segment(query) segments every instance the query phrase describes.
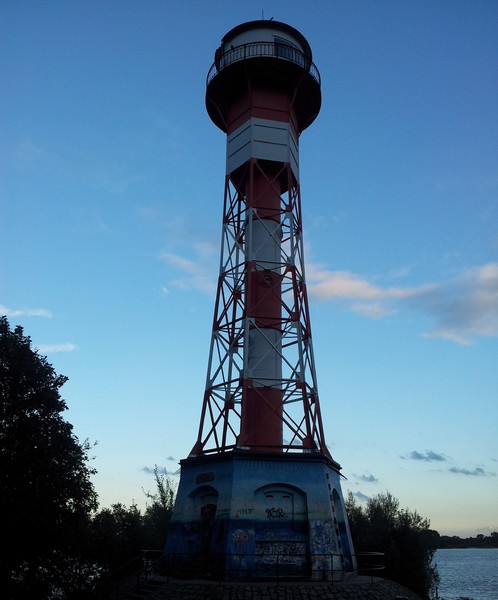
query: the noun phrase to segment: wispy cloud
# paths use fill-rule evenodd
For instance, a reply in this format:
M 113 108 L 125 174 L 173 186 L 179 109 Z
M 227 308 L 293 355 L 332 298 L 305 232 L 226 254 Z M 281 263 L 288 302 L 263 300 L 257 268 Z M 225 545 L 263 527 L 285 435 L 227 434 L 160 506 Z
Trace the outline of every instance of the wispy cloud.
M 464 344 L 468 344 L 473 336 L 498 336 L 498 263 L 490 263 L 483 266 L 469 269 L 457 277 L 420 296 L 420 309 L 436 318 L 438 322 L 435 328 L 426 334 L 429 337 L 441 337 Z
M 70 144 L 48 147 L 44 146 L 32 139 L 23 139 L 16 147 L 13 154 L 13 158 L 18 168 L 29 171 L 46 171 L 80 185 L 87 185 L 93 188 L 101 189 L 110 194 L 115 195 L 121 194 L 141 181 L 141 177 L 133 172 L 133 165 L 116 159 L 113 155 L 106 154 L 104 150 L 97 155 L 93 148 L 91 152 Z
M 11 309 L 3 305 L 0 305 L 0 314 L 4 315 L 8 317 L 24 317 L 22 316 L 31 317 L 35 317 L 52 318 L 52 312 L 48 310 L 40 308 L 34 309 Z
M 362 475 L 354 475 L 357 479 L 363 482 L 368 483 L 377 483 L 379 480 L 375 476 L 371 474 L 367 475 L 368 474 L 364 474 Z
M 329 271 L 316 265 L 310 265 L 308 268 L 308 280 L 310 291 L 316 298 L 324 300 L 335 299 L 345 299 L 357 301 L 364 301 L 375 302 L 412 297 L 418 293 L 417 288 L 387 287 L 383 288 L 368 281 L 355 274 L 345 271 Z
M 212 245 L 206 243 L 202 244 L 196 244 L 192 249 L 193 257 L 189 258 L 172 252 L 164 252 L 158 257 L 170 267 L 182 275 L 172 279 L 167 287 L 163 286 L 162 290 L 163 294 L 167 294 L 171 287 L 183 290 L 197 290 L 211 294 L 215 291 L 215 278 L 214 259 L 216 252 Z
M 398 268 L 390 271 L 388 274 L 388 278 L 391 279 L 397 279 L 404 278 L 408 276 L 409 276 L 412 271 L 413 267 L 412 265 L 405 265 L 403 266 Z
M 37 350 L 41 353 L 46 354 L 53 353 L 66 352 L 70 352 L 75 351 L 77 347 L 75 344 L 68 342 L 64 343 L 52 344 L 42 344 L 37 346 Z
M 417 451 L 413 451 L 407 455 L 400 458 L 406 458 L 418 461 L 433 462 L 443 462 L 448 459 L 443 455 L 445 454 L 437 453 L 431 450 L 429 450 L 423 453 Z
M 465 345 L 471 344 L 474 338 L 481 336 L 498 336 L 498 262 L 468 268 L 452 278 L 445 281 L 414 286 L 386 285 L 347 271 L 331 271 L 317 264 L 308 265 L 307 272 L 308 288 L 311 296 L 318 300 L 338 302 L 348 310 L 372 319 L 381 319 L 395 313 L 416 313 L 433 321 L 432 328 L 420 334 L 427 338 L 441 338 Z M 197 244 L 184 253 L 166 252 L 160 255 L 160 259 L 180 274 L 163 287 L 163 294 L 175 287 L 184 290 L 199 290 L 211 294 L 215 288 L 214 263 L 218 253 L 212 244 Z M 397 271 L 386 274 L 386 281 L 407 276 L 410 272 L 410 267 L 406 266 Z
M 366 495 L 360 491 L 357 491 L 353 493 L 353 496 L 362 502 L 366 502 L 370 500 L 370 496 Z
M 454 465 L 444 469 L 438 469 L 439 472 L 446 472 L 458 475 L 472 476 L 477 477 L 491 477 L 495 476 L 495 473 L 486 471 L 483 467 L 478 466 L 474 468 L 470 468 Z M 449 459 L 443 454 L 428 450 L 424 452 L 420 452 L 415 450 L 406 455 L 402 455 L 401 458 L 424 462 L 448 462 Z
M 498 336 L 498 262 L 469 268 L 452 279 L 439 283 L 432 283 L 413 287 L 383 286 L 349 272 L 341 271 L 329 271 L 314 265 L 308 268 L 308 279 L 310 295 L 320 300 L 340 301 L 349 310 L 371 318 L 379 319 L 395 312 L 408 311 L 416 312 L 432 319 L 436 323 L 431 330 L 423 333 L 426 338 L 443 338 L 461 344 L 470 344 L 475 336 Z
M 13 157 L 16 165 L 24 167 L 30 167 L 37 164 L 47 165 L 48 162 L 52 167 L 54 162 L 46 148 L 44 148 L 30 139 L 24 139 L 18 143 L 14 150 Z
M 147 466 L 143 466 L 145 467 L 142 467 L 141 471 L 149 475 L 154 475 L 156 471 L 156 468 L 157 468 L 157 471 L 158 475 L 163 475 L 167 476 L 175 474 L 174 473 L 170 471 L 168 471 L 166 467 L 158 467 L 153 468 Z
M 495 473 L 485 471 L 482 467 L 475 467 L 474 469 L 470 469 L 462 467 L 452 467 L 448 469 L 448 471 L 455 474 L 459 474 L 467 476 L 482 477 L 491 477 L 495 476 Z

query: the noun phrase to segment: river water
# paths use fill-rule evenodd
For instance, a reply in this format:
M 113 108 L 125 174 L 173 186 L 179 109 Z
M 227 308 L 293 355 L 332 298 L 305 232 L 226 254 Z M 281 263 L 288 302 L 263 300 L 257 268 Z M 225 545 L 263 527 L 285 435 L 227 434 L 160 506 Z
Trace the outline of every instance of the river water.
M 436 551 L 435 559 L 440 577 L 440 584 L 438 588 L 439 598 L 443 600 L 455 600 L 461 597 L 471 598 L 475 600 L 498 600 L 498 548 L 481 549 L 476 547 L 468 549 L 441 549 Z

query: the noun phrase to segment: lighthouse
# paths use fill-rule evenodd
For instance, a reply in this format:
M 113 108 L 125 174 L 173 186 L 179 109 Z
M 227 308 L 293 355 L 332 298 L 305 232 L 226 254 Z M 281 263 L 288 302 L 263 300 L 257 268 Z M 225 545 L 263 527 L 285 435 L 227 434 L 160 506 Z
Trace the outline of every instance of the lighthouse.
M 223 36 L 207 78 L 206 109 L 213 123 L 226 134 L 226 168 L 223 206 L 221 254 L 205 388 L 197 437 L 188 456 L 181 461 L 181 478 L 166 544 L 166 557 L 172 572 L 237 579 L 298 578 L 314 580 L 339 580 L 354 572 L 356 565 L 341 488 L 340 466 L 326 447 L 317 385 L 305 273 L 299 166 L 299 141 L 302 132 L 313 123 L 321 108 L 321 77 L 313 62 L 311 48 L 304 36 L 292 26 L 271 19 L 242 23 Z

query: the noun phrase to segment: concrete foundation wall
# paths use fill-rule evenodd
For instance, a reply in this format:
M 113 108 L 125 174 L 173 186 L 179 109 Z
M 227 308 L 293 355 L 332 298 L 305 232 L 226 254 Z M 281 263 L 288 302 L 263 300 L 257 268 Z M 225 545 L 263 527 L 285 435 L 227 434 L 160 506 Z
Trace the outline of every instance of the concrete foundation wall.
M 288 571 L 290 575 L 308 578 L 342 578 L 345 572 L 354 571 L 353 549 L 344 518 L 343 503 L 338 472 L 331 467 L 326 459 L 294 458 L 283 455 L 275 458 L 235 457 L 228 460 L 188 459 L 182 462 L 181 479 L 166 548 L 168 554 L 177 555 L 182 562 L 199 561 L 203 555 L 212 569 L 218 569 L 229 578 L 271 577 Z

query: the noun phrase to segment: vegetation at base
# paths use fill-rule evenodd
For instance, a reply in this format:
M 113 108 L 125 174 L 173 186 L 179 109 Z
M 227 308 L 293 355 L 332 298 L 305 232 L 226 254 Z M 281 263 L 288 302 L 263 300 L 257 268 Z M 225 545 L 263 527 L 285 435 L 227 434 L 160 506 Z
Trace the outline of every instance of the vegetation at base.
M 87 465 L 90 446 L 88 442 L 80 443 L 72 431 L 72 427 L 60 414 L 68 408 L 58 392 L 68 378 L 56 374 L 46 358 L 31 349 L 31 339 L 25 336 L 20 326 L 11 331 L 6 317 L 0 320 L 0 513 L 3 549 L 0 565 L 0 578 L 7 588 L 6 598 L 18 596 L 44 598 L 50 589 L 61 586 L 66 572 L 75 571 L 75 577 L 85 577 L 80 539 L 87 532 L 91 514 L 97 507 L 97 496 L 89 478 L 95 472 Z M 75 565 L 81 565 L 79 572 Z
M 107 579 L 111 579 L 128 574 L 126 566 L 131 561 L 130 568 L 133 568 L 133 562 L 143 550 L 160 550 L 164 548 L 168 527 L 174 504 L 175 490 L 171 480 L 161 473 L 156 465 L 155 470 L 156 491 L 154 494 L 146 493 L 149 502 L 143 514 L 134 504 L 127 508 L 121 504 L 115 504 L 108 508 L 103 508 L 92 517 L 90 525 L 90 537 L 93 550 L 93 556 L 97 563 L 104 567 Z
M 119 503 L 99 510 L 97 496 L 90 478 L 97 471 L 90 467 L 92 445 L 86 440 L 82 442 L 75 436 L 72 425 L 62 417 L 67 407 L 59 392 L 68 378 L 57 374 L 46 358 L 31 347 L 31 340 L 18 325 L 12 331 L 6 317 L 0 317 L 0 520 L 3 544 L 0 559 L 0 576 L 2 583 L 2 598 L 13 600 L 30 597 L 39 600 L 103 600 L 110 597 L 114 583 L 134 569 L 134 561 L 144 549 L 163 549 L 173 508 L 175 491 L 171 481 L 155 466 L 155 493 L 146 492 L 147 506 L 143 513 L 134 505 L 127 507 Z M 406 586 L 426 599 L 437 582 L 437 571 L 431 562 L 436 547 L 496 547 L 498 533 L 465 539 L 443 536 L 429 529 L 429 522 L 414 512 L 399 508 L 399 503 L 390 493 L 375 496 L 362 509 L 350 493 L 346 505 L 356 551 L 385 551 L 386 576 Z
M 119 504 L 98 511 L 97 495 L 91 482 L 95 470 L 89 466 L 91 445 L 88 441 L 80 442 L 73 432 L 73 427 L 61 415 L 68 408 L 59 391 L 68 378 L 57 374 L 46 358 L 31 348 L 31 339 L 25 335 L 21 326 L 11 330 L 6 317 L 0 317 L 0 522 L 2 534 L 2 552 L 0 558 L 0 578 L 2 582 L 2 598 L 9 600 L 32 598 L 39 600 L 88 600 L 109 598 L 109 587 L 116 569 L 137 556 L 143 548 L 163 548 L 173 504 L 174 491 L 170 481 L 155 468 L 157 490 L 155 494 L 146 493 L 148 504 L 143 515 L 135 505 L 127 508 Z
M 368 500 L 365 507 L 360 506 L 350 491 L 345 502 L 353 542 L 356 552 L 384 552 L 385 570 L 381 575 L 405 586 L 418 594 L 423 598 L 429 598 L 439 582 L 439 577 L 433 561 L 438 533 L 430 529 L 430 522 L 415 511 L 400 508 L 399 501 L 388 492 L 379 494 Z

